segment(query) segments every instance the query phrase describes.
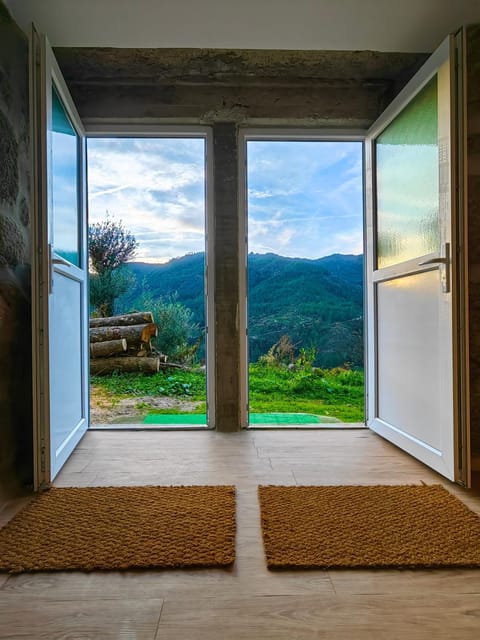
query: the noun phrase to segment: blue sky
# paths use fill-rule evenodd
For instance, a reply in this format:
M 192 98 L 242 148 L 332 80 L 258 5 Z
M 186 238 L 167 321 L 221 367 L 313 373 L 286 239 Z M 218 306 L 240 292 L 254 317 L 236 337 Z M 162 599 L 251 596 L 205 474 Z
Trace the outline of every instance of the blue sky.
M 317 258 L 334 253 L 361 253 L 363 240 L 362 147 L 360 143 L 345 142 L 291 141 L 248 141 L 248 227 L 249 251 L 261 253 L 271 252 L 292 257 Z
M 204 139 L 119 139 L 88 139 L 89 220 L 94 223 L 104 219 L 107 212 L 111 218 L 121 221 L 135 236 L 140 245 L 135 260 L 155 262 L 164 262 L 174 257 L 204 250 L 205 217 L 204 176 Z
M 249 251 L 261 253 L 270 252 L 293 257 L 317 258 L 334 253 L 362 253 L 362 149 L 360 143 L 262 141 L 249 141 L 248 146 L 248 232 Z M 135 260 L 160 262 L 192 252 L 204 250 L 204 141 L 200 139 L 89 139 L 88 146 L 89 214 L 91 223 L 104 219 L 107 212 L 113 218 L 119 220 L 135 235 L 140 245 Z

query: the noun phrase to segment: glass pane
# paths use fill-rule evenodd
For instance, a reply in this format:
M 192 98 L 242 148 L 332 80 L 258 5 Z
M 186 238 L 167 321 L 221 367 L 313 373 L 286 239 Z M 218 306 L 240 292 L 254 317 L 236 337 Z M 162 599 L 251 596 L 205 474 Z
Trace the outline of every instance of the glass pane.
M 51 151 L 52 189 L 51 200 L 53 208 L 52 216 L 53 224 L 53 247 L 55 252 L 75 265 L 79 266 L 78 189 L 78 136 L 70 121 L 56 90 L 52 87 L 52 146 Z
M 432 424 L 442 424 L 442 397 L 445 387 L 439 338 L 441 334 L 439 311 L 439 297 L 438 274 L 435 270 L 378 283 L 377 288 L 377 314 L 378 348 L 377 355 L 378 417 L 391 425 L 401 425 L 401 429 L 418 440 L 440 450 L 442 446 L 440 429 L 432 428 Z
M 438 252 L 440 244 L 439 205 L 438 105 L 436 76 L 426 86 L 382 133 L 376 141 L 377 185 L 377 245 L 378 269 L 433 252 Z

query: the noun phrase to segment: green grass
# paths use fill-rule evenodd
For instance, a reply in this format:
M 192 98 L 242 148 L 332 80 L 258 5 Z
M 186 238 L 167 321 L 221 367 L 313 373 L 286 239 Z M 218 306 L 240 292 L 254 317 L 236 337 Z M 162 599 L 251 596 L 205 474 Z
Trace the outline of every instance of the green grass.
M 205 400 L 205 373 L 201 370 L 183 370 L 179 369 L 150 375 L 144 375 L 140 373 L 115 373 L 110 376 L 91 376 L 91 383 L 115 395 L 122 396 L 167 396 L 197 400 Z
M 286 412 L 304 412 L 335 417 L 344 422 L 361 422 L 364 418 L 364 372 L 339 368 L 328 370 L 312 368 L 300 368 L 294 371 L 283 367 L 266 367 L 252 363 L 249 370 L 249 403 L 251 412 L 265 412 L 269 411 Z
M 249 400 L 251 412 L 260 413 L 280 412 L 309 413 L 334 417 L 344 422 L 362 422 L 364 418 L 364 376 L 363 371 L 338 368 L 327 370 L 308 367 L 292 369 L 279 366 L 264 366 L 257 364 L 251 364 L 249 370 Z M 92 384 L 100 387 L 115 397 L 136 396 L 158 396 L 162 395 L 199 401 L 205 401 L 205 373 L 201 370 L 171 370 L 148 376 L 137 374 L 116 374 L 106 377 L 91 377 Z M 206 406 L 202 403 L 193 413 L 203 413 Z M 174 410 L 166 409 L 164 413 L 178 413 Z

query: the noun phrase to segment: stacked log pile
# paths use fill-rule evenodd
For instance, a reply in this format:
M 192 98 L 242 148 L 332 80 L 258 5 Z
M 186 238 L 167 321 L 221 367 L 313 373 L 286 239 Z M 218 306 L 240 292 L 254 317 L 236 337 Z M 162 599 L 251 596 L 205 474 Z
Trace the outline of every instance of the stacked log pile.
M 166 363 L 167 357 L 161 354 L 157 354 L 152 346 L 151 340 L 158 334 L 157 327 L 150 312 L 137 312 L 116 316 L 90 319 L 90 371 L 92 375 L 98 375 L 109 374 L 115 371 L 154 373 L 158 372 L 161 364 Z

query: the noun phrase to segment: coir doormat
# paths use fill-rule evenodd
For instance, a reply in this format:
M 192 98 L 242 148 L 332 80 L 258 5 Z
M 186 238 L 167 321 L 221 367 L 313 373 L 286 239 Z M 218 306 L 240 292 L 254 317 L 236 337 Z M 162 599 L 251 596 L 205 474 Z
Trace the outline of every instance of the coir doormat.
M 107 569 L 114 570 L 136 568 L 217 567 L 232 565 L 235 555 L 235 489 L 231 486 L 142 486 L 128 487 L 54 488 L 36 497 L 0 531 L 0 570 L 16 573 L 25 571 L 54 570 L 84 570 Z
M 480 518 L 440 485 L 428 486 L 260 486 L 259 491 L 263 539 L 268 567 L 274 569 L 401 567 L 405 568 L 444 567 L 480 567 Z

